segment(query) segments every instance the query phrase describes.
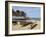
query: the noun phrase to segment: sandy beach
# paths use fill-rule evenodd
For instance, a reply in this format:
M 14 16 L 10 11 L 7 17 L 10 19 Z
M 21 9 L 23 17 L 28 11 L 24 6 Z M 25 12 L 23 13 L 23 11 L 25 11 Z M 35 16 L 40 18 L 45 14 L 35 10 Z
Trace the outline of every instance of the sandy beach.
M 25 25 L 23 26 L 23 24 L 26 24 L 22 22 L 17 22 L 17 24 L 16 23 L 12 23 L 12 30 L 27 30 L 27 29 L 30 29 L 31 30 L 31 28 L 34 30 L 35 28 L 36 30 L 40 29 L 40 21 L 39 20 L 36 21 L 36 20 L 31 20 L 33 22 L 33 24 L 29 24 L 25 26 Z M 33 28 L 32 27 L 36 24 L 38 24 Z M 20 24 L 20 23 L 22 23 Z M 22 25 L 21 24 L 22 24 Z

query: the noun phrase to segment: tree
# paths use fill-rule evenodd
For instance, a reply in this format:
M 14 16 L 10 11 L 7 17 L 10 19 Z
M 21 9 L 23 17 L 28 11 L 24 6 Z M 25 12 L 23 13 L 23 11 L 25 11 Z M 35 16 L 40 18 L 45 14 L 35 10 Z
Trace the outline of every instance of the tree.
M 23 11 L 21 11 L 21 15 L 25 17 L 26 17 L 26 13 Z
M 17 10 L 16 9 L 15 16 L 20 16 L 20 12 L 21 11 Z
M 15 12 L 12 8 L 12 16 L 15 16 Z
M 26 13 L 24 11 L 16 10 L 17 11 L 12 10 L 13 14 L 13 16 L 22 16 L 26 17 Z

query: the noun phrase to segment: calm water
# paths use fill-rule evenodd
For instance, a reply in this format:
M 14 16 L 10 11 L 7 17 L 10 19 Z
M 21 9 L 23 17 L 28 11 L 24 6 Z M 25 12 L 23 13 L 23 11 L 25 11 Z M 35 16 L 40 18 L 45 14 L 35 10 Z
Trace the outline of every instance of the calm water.
M 40 18 L 32 18 L 32 20 L 39 20 L 40 22 Z

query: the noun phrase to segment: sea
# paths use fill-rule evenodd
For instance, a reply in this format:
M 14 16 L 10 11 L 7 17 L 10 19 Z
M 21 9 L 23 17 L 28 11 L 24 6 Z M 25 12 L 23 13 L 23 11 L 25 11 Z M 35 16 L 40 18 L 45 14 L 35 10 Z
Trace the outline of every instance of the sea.
M 40 21 L 40 18 L 33 18 L 30 20 L 36 20 Z

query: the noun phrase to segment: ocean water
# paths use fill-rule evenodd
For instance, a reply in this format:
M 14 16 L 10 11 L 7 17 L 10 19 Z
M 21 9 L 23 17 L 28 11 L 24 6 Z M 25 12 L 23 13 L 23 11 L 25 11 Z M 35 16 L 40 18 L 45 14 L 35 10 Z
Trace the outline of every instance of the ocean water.
M 33 18 L 30 20 L 36 20 L 40 21 L 40 18 Z

